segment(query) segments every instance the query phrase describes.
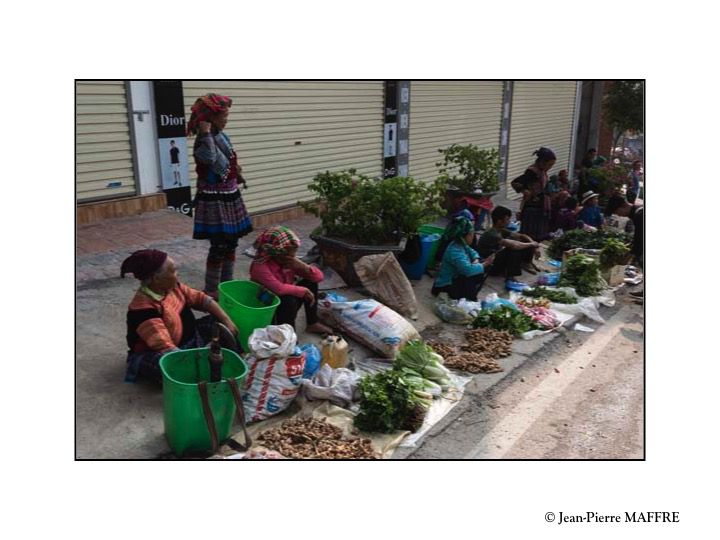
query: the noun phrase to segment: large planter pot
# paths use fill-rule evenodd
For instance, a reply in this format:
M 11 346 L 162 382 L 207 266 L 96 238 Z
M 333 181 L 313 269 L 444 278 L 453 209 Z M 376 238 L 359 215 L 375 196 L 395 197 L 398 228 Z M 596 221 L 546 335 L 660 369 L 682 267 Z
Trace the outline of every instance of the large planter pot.
M 317 244 L 324 264 L 336 271 L 343 279 L 348 286 L 354 287 L 363 285 L 355 272 L 354 263 L 364 256 L 390 252 L 397 255 L 405 250 L 406 240 L 402 239 L 398 244 L 393 245 L 371 246 L 354 244 L 338 239 L 314 234 L 309 237 Z

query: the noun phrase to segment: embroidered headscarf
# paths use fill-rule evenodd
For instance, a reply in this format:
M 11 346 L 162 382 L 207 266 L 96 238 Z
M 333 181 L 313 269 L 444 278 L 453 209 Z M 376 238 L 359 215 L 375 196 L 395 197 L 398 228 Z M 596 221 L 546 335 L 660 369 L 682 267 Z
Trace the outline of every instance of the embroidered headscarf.
M 472 221 L 466 217 L 462 216 L 456 216 L 453 220 L 447 227 L 444 232 L 442 237 L 445 242 L 449 243 L 458 239 L 462 240 L 462 243 L 465 243 L 464 237 L 469 233 L 474 230 L 474 225 Z
M 300 247 L 300 241 L 296 234 L 290 229 L 284 226 L 273 226 L 260 234 L 255 241 L 253 245 L 256 251 L 255 262 L 259 263 L 263 263 L 272 258 L 287 255 L 290 250 Z
M 210 122 L 214 116 L 228 111 L 232 104 L 232 98 L 213 93 L 209 93 L 197 99 L 191 108 L 191 115 L 187 125 L 187 131 L 189 135 L 196 135 L 198 131 L 198 123 L 202 121 L 206 122 Z
M 167 258 L 167 253 L 159 250 L 150 249 L 136 251 L 123 261 L 121 268 L 121 277 L 124 277 L 126 273 L 133 273 L 136 279 L 143 280 L 149 278 L 162 267 Z

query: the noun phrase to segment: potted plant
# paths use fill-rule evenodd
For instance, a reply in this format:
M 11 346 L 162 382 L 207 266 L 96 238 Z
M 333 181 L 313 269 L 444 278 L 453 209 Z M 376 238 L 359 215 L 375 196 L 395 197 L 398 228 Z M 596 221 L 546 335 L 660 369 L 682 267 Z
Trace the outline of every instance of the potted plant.
M 438 183 L 428 184 L 404 177 L 394 177 L 377 180 L 358 174 L 354 168 L 346 171 L 318 173 L 308 187 L 316 196 L 315 200 L 299 203 L 305 210 L 321 218 L 321 225 L 310 237 L 317 243 L 325 264 L 337 271 L 349 286 L 361 285 L 352 264 L 366 255 L 390 251 L 398 255 L 404 250 L 407 239 L 417 234 L 418 227 L 441 214 L 441 191 Z
M 494 148 L 482 149 L 473 144 L 464 145 L 454 144 L 447 148 L 438 150 L 443 155 L 443 161 L 436 163 L 439 173 L 438 180 L 446 187 L 446 210 L 455 211 L 455 201 L 462 196 L 481 196 L 490 198 L 498 193 L 499 187 L 499 181 L 498 176 L 501 163 L 498 150 Z

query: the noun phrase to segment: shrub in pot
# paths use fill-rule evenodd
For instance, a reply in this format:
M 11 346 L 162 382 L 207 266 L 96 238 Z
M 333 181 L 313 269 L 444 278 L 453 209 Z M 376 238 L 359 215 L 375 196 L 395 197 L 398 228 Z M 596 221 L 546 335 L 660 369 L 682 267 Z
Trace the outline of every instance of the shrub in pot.
M 448 188 L 456 190 L 464 194 L 473 194 L 479 190 L 486 195 L 497 193 L 499 187 L 498 172 L 501 164 L 498 150 L 494 148 L 482 149 L 473 144 L 464 145 L 454 144 L 447 148 L 438 150 L 443 155 L 443 161 L 436 163 L 439 173 L 438 180 Z

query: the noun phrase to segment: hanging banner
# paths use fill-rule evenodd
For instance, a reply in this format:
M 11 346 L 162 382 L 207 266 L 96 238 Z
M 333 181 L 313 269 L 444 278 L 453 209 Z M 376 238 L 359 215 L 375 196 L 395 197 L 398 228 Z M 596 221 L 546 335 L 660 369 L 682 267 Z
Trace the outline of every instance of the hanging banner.
M 192 216 L 186 129 L 182 84 L 180 80 L 166 80 L 162 81 L 153 81 L 154 99 L 162 184 L 163 191 L 166 195 L 168 207 L 188 216 Z

